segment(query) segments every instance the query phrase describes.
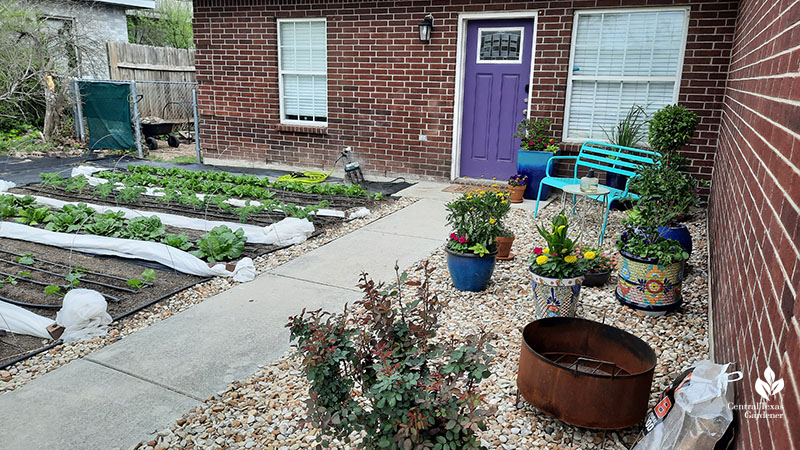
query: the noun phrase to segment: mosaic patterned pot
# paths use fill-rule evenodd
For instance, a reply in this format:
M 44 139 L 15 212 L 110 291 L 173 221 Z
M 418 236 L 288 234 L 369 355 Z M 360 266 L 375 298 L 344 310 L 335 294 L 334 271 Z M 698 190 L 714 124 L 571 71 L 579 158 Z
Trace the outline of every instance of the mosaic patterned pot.
M 615 293 L 618 300 L 623 304 L 636 309 L 652 312 L 662 312 L 676 309 L 682 303 L 681 286 L 683 279 L 683 262 L 678 262 L 667 265 L 660 265 L 654 260 L 639 257 L 621 250 L 621 264 L 618 274 L 618 283 Z
M 539 319 L 549 317 L 574 317 L 579 297 L 581 287 L 584 277 L 582 276 L 561 279 L 544 277 L 536 274 L 529 268 L 532 278 L 533 296 L 535 311 L 535 319 Z

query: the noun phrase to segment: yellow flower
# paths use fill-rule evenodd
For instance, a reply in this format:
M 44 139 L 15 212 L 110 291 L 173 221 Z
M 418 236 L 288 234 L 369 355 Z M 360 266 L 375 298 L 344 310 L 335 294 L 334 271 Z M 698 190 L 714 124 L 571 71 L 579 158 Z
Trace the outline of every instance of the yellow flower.
M 562 225 L 558 227 L 557 230 L 559 232 L 561 232 L 565 227 L 565 225 Z
M 585 253 L 584 256 L 586 259 L 591 260 L 595 258 L 596 257 L 596 253 L 592 251 L 589 251 Z
M 543 251 L 543 253 L 548 254 L 550 253 L 550 249 L 549 248 L 545 248 Z
M 577 261 L 577 257 L 573 255 L 569 255 L 565 257 L 564 260 L 567 263 L 573 263 Z
M 489 222 L 491 223 L 489 224 L 493 224 L 497 221 L 496 220 L 495 218 L 490 218 Z
M 535 260 L 538 265 L 542 265 L 546 263 L 548 261 L 548 257 L 545 255 L 540 255 Z
M 563 253 L 567 253 L 568 251 L 568 249 L 564 248 L 563 248 L 561 252 Z

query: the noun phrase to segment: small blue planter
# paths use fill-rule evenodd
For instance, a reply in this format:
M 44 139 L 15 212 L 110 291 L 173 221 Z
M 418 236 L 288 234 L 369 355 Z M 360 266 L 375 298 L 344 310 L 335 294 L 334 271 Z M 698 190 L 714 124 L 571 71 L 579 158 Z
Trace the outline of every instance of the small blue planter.
M 672 239 L 678 241 L 684 250 L 691 255 L 693 247 L 691 235 L 686 225 L 681 224 L 676 227 L 658 227 L 659 235 L 667 239 Z
M 485 256 L 481 257 L 472 253 L 456 253 L 445 247 L 447 255 L 447 262 L 450 275 L 454 286 L 458 290 L 478 292 L 484 290 L 492 276 L 496 260 L 496 251 Z
M 546 175 L 546 169 L 548 162 L 553 155 L 553 152 L 533 151 L 528 151 L 519 149 L 517 155 L 517 172 L 528 176 L 528 184 L 524 194 L 524 198 L 529 199 L 537 199 L 537 195 L 541 181 Z M 549 193 L 549 186 L 542 186 L 541 200 L 546 199 Z M 555 175 L 557 171 L 557 163 L 555 160 L 551 169 L 551 174 Z

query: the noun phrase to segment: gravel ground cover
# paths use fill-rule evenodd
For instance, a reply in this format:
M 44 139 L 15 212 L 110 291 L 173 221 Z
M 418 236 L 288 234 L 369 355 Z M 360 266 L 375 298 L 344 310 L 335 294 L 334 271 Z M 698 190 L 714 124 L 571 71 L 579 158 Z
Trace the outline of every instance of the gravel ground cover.
M 30 381 L 73 360 L 78 359 L 150 325 L 187 309 L 214 295 L 229 289 L 238 284 L 227 278 L 214 278 L 172 296 L 135 314 L 110 324 L 107 336 L 85 341 L 62 344 L 0 371 L 0 395 L 23 386 Z M 296 245 L 259 257 L 254 260 L 258 272 L 263 273 L 387 215 L 412 204 L 415 200 L 407 198 L 377 202 L 368 216 L 326 227 L 324 233 L 301 244 Z
M 512 208 L 508 223 L 517 236 L 513 250 L 518 255 L 515 260 L 498 263 L 488 289 L 480 293 L 460 292 L 451 287 L 443 250 L 435 251 L 429 259 L 438 269 L 433 276 L 433 288 L 450 301 L 440 332 L 441 338 L 459 337 L 476 332 L 483 326 L 496 334 L 492 376 L 481 385 L 487 402 L 498 409 L 487 421 L 488 429 L 479 435 L 488 449 L 582 449 L 591 448 L 624 449 L 631 446 L 640 428 L 636 427 L 610 432 L 597 432 L 567 425 L 537 411 L 523 400 L 516 404 L 516 374 L 520 348 L 521 330 L 532 318 L 531 286 L 526 261 L 534 247 L 542 245 L 534 227 L 535 222 L 548 222 L 559 209 L 551 204 L 536 221 L 530 212 Z M 250 448 L 288 450 L 310 448 L 317 432 L 306 420 L 305 402 L 308 386 L 297 357 L 290 353 L 260 369 L 248 379 L 238 381 L 186 414 L 169 428 L 160 431 L 133 448 L 153 449 L 178 448 L 185 449 L 200 448 L 205 449 Z M 694 251 L 683 287 L 685 305 L 681 309 L 662 317 L 650 317 L 620 305 L 613 296 L 614 278 L 604 287 L 582 289 L 577 315 L 619 327 L 639 336 L 655 349 L 658 361 L 651 391 L 651 405 L 673 378 L 696 361 L 706 358 L 708 352 L 706 215 L 698 211 L 688 225 L 694 239 Z M 612 212 L 605 247 L 611 249 L 620 229 L 619 220 L 624 213 Z M 598 226 L 596 222 L 586 226 Z

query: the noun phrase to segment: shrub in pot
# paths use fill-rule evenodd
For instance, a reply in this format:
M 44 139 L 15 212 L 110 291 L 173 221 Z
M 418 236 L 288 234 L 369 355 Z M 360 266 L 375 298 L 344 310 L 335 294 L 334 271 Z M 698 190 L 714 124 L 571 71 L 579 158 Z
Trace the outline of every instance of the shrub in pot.
M 621 257 L 616 295 L 620 302 L 636 309 L 659 315 L 679 307 L 682 301 L 681 290 L 684 263 L 690 255 L 676 240 L 664 238 L 658 229 L 667 225 L 679 212 L 674 203 L 650 197 L 643 196 L 638 199 L 634 208 L 628 212 L 628 218 L 624 221 L 625 228 L 617 242 Z
M 451 340 L 437 338 L 440 315 L 446 305 L 431 289 L 429 279 L 433 268 L 423 263 L 423 280 L 411 282 L 403 273 L 392 286 L 377 285 L 362 273 L 360 285 L 365 297 L 355 303 L 354 308 L 339 315 L 318 310 L 291 317 L 287 326 L 302 358 L 303 371 L 310 382 L 308 408 L 311 421 L 320 431 L 317 444 L 329 448 L 332 437 L 347 445 L 352 433 L 363 433 L 360 448 L 443 448 L 474 449 L 481 448 L 476 432 L 485 428 L 484 418 L 489 411 L 482 407 L 483 397 L 479 391 L 479 383 L 489 376 L 490 348 L 488 343 L 492 336 L 487 333 L 468 336 L 459 344 Z M 416 285 L 416 294 L 406 299 L 402 291 Z
M 529 269 L 531 274 L 536 318 L 565 316 L 563 317 L 573 317 L 576 309 L 581 287 L 588 262 L 587 255 L 578 252 L 573 241 L 568 238 L 569 225 L 566 217 L 563 212 L 552 220 L 551 226 L 547 228 L 537 225 L 537 230 L 546 242 L 548 247 L 543 249 L 538 247 L 533 250 L 535 254 L 531 257 Z
M 510 196 L 509 199 L 511 203 L 519 203 L 523 202 L 523 197 L 528 184 L 528 176 L 524 174 L 517 173 L 508 180 L 508 187 Z
M 483 191 L 465 194 L 445 205 L 448 211 L 447 219 L 453 231 L 450 235 L 445 248 L 449 272 L 454 285 L 458 290 L 477 291 L 484 290 L 493 273 L 497 251 L 496 237 L 500 236 L 503 230 L 502 220 L 510 209 L 507 192 Z
M 649 128 L 648 141 L 651 147 L 666 156 L 670 156 L 676 153 L 684 145 L 689 142 L 698 124 L 698 117 L 694 112 L 690 111 L 683 106 L 675 104 L 666 106 L 655 113 L 649 123 Z
M 547 119 L 535 119 L 524 119 L 517 125 L 517 131 L 513 137 L 520 139 L 520 147 L 517 153 L 517 172 L 526 176 L 528 184 L 524 192 L 524 198 L 536 200 L 541 181 L 546 175 L 546 170 L 551 158 L 559 149 L 557 142 L 551 136 L 551 121 Z M 542 186 L 541 199 L 547 198 L 549 191 L 549 186 Z M 554 161 L 550 172 L 554 172 L 557 168 Z

